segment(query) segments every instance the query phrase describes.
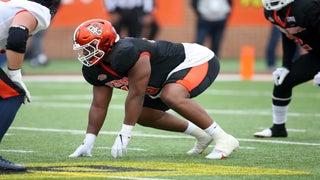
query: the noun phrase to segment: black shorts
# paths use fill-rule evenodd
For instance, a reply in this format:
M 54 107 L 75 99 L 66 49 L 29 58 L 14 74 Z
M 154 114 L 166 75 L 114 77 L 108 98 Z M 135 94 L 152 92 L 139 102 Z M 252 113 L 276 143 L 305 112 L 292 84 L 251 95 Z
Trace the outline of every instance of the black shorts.
M 215 55 L 212 59 L 207 62 L 200 65 L 189 68 L 183 69 L 172 74 L 164 84 L 164 85 L 168 83 L 178 83 L 184 86 L 190 93 L 190 98 L 196 97 L 197 96 L 206 90 L 214 81 L 219 73 L 220 69 L 220 65 L 217 57 Z M 146 95 L 144 103 L 144 107 L 148 107 L 154 109 L 165 111 L 169 110 L 170 108 L 162 102 L 160 98 L 153 99 L 150 97 Z

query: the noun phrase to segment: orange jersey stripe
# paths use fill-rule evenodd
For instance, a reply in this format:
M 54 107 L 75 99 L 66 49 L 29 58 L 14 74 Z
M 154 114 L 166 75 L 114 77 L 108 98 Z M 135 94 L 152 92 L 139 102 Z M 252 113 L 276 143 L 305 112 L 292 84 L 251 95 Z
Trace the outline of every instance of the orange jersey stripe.
M 191 91 L 199 85 L 203 80 L 207 74 L 208 68 L 208 62 L 205 63 L 191 68 L 191 69 L 188 73 L 182 80 L 179 80 L 176 82 L 184 86 L 189 92 Z
M 118 73 L 111 69 L 112 68 L 104 64 L 100 61 L 99 63 L 102 67 L 104 69 L 109 73 L 114 76 L 119 77 L 121 77 Z
M 3 99 L 15 96 L 18 96 L 19 94 L 19 92 L 18 92 L 3 81 L 0 78 L 0 89 L 1 89 L 0 93 L 0 97 L 5 98 Z

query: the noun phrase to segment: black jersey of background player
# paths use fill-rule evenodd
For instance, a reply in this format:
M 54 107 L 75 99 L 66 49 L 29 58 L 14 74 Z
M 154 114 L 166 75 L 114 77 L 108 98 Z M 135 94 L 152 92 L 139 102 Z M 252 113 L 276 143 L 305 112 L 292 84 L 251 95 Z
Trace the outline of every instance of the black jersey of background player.
M 82 71 L 86 81 L 95 86 L 104 86 L 104 85 L 125 90 L 128 90 L 128 79 L 127 77 L 129 69 L 136 63 L 142 53 L 146 53 L 150 54 L 151 74 L 146 92 L 150 95 L 154 95 L 158 93 L 170 72 L 181 63 L 184 61 L 185 57 L 184 46 L 180 43 L 173 43 L 166 41 L 152 41 L 136 38 L 125 38 L 119 40 L 115 45 L 107 56 L 110 65 L 102 61 L 99 63 L 90 67 L 83 66 Z
M 294 2 L 288 5 L 288 9 L 285 8 L 277 12 L 271 10 L 269 11 L 265 9 L 264 13 L 267 20 L 274 24 L 290 39 L 301 46 L 302 48 L 311 53 L 316 53 L 320 56 L 320 22 L 319 24 L 320 16 L 320 0 L 295 0 Z

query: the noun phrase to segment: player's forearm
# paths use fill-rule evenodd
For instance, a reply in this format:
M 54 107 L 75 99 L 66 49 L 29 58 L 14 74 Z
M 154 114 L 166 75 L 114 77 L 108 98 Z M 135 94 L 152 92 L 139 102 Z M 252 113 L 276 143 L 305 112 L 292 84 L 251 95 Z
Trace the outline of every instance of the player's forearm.
M 100 130 L 103 125 L 105 118 L 107 114 L 107 110 L 106 109 L 93 106 L 91 106 L 89 113 L 89 117 L 87 129 L 87 133 L 91 133 L 97 135 L 99 135 L 98 134 Z
M 7 62 L 7 66 L 8 68 L 13 70 L 20 69 L 21 69 L 23 61 L 24 55 L 23 53 L 18 53 L 11 50 L 6 50 Z
M 124 124 L 129 125 L 130 125 L 134 126 L 136 123 L 141 113 L 143 105 L 144 97 L 144 95 L 131 97 L 129 94 L 126 100 L 125 107 L 125 111 Z

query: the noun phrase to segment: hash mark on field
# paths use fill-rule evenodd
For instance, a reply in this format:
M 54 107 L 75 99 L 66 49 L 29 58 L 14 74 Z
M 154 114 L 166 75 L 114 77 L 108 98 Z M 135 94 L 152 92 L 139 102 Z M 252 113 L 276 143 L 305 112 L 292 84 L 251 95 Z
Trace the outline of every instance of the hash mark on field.
M 140 151 L 148 151 L 146 149 L 136 148 L 127 148 L 127 150 Z M 97 147 L 97 149 L 111 149 L 111 147 Z
M 20 150 L 0 150 L 0 152 L 11 152 L 24 153 L 31 153 L 35 151 Z

